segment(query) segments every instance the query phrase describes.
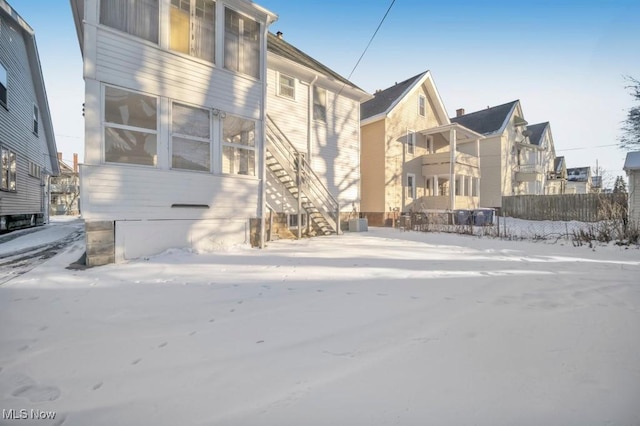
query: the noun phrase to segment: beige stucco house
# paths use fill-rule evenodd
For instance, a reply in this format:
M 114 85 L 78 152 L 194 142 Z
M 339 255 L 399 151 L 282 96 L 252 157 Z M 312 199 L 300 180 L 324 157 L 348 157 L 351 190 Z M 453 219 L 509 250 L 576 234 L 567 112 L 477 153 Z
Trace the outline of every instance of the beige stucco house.
M 552 170 L 547 172 L 547 179 L 545 189 L 545 193 L 549 195 L 564 194 L 566 193 L 567 185 L 567 170 L 564 156 L 554 158 Z
M 625 163 L 623 167 L 628 177 L 629 209 L 629 218 L 636 226 L 640 226 L 640 151 L 636 151 L 627 153 Z
M 469 209 L 477 207 L 479 203 L 479 141 L 482 135 L 456 123 L 451 123 L 430 72 L 426 71 L 374 94 L 374 98 L 361 105 L 361 166 L 362 181 L 361 212 L 367 216 L 371 224 L 380 224 L 399 212 L 438 210 Z
M 480 207 L 501 207 L 502 201 L 502 196 L 542 194 L 544 190 L 545 169 L 542 152 L 539 145 L 531 142 L 532 132 L 526 128 L 528 124 L 524 117 L 520 100 L 516 100 L 511 102 L 471 113 L 465 114 L 463 109 L 457 110 L 457 116 L 450 121 L 464 126 L 484 136 L 480 144 L 480 170 L 482 177 L 480 184 Z

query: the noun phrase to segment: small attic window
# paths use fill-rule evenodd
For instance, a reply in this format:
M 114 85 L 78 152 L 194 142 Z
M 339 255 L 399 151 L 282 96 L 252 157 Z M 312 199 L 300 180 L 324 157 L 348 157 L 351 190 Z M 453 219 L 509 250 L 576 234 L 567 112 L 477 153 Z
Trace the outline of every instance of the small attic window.
M 426 97 L 423 95 L 419 95 L 418 104 L 418 114 L 423 117 L 426 117 Z

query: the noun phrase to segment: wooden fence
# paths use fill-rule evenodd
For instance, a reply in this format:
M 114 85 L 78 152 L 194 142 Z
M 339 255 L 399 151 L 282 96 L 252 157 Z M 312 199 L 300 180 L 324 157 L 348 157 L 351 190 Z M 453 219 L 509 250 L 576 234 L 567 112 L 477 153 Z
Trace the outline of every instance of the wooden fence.
M 536 195 L 502 196 L 502 212 L 505 216 L 530 220 L 549 220 L 594 222 L 602 220 L 616 219 L 621 220 L 626 217 L 627 203 L 627 194 L 621 193 L 593 194 Z

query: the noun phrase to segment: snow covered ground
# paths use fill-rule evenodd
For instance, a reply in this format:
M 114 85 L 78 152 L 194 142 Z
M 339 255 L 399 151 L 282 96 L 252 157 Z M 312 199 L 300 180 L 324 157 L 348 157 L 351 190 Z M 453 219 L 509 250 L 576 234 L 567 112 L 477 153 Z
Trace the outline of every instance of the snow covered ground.
M 276 241 L 263 251 L 241 247 L 206 255 L 174 250 L 149 259 L 81 271 L 64 269 L 83 252 L 81 240 L 34 269 L 0 286 L 0 409 L 56 411 L 56 420 L 0 420 L 0 424 L 84 425 L 639 425 L 640 421 L 640 252 L 637 248 L 571 246 L 370 228 L 370 232 L 297 241 Z

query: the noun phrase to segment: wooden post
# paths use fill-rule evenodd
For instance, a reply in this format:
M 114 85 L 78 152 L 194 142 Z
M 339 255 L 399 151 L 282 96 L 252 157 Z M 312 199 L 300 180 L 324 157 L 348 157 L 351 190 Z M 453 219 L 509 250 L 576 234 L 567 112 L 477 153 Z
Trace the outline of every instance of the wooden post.
M 302 206 L 301 196 L 302 190 L 301 169 L 302 169 L 301 155 L 298 151 L 296 161 L 297 159 L 296 182 L 298 191 L 297 192 L 297 239 L 301 239 L 302 233 L 302 225 L 301 221 L 302 216 L 301 212 Z

